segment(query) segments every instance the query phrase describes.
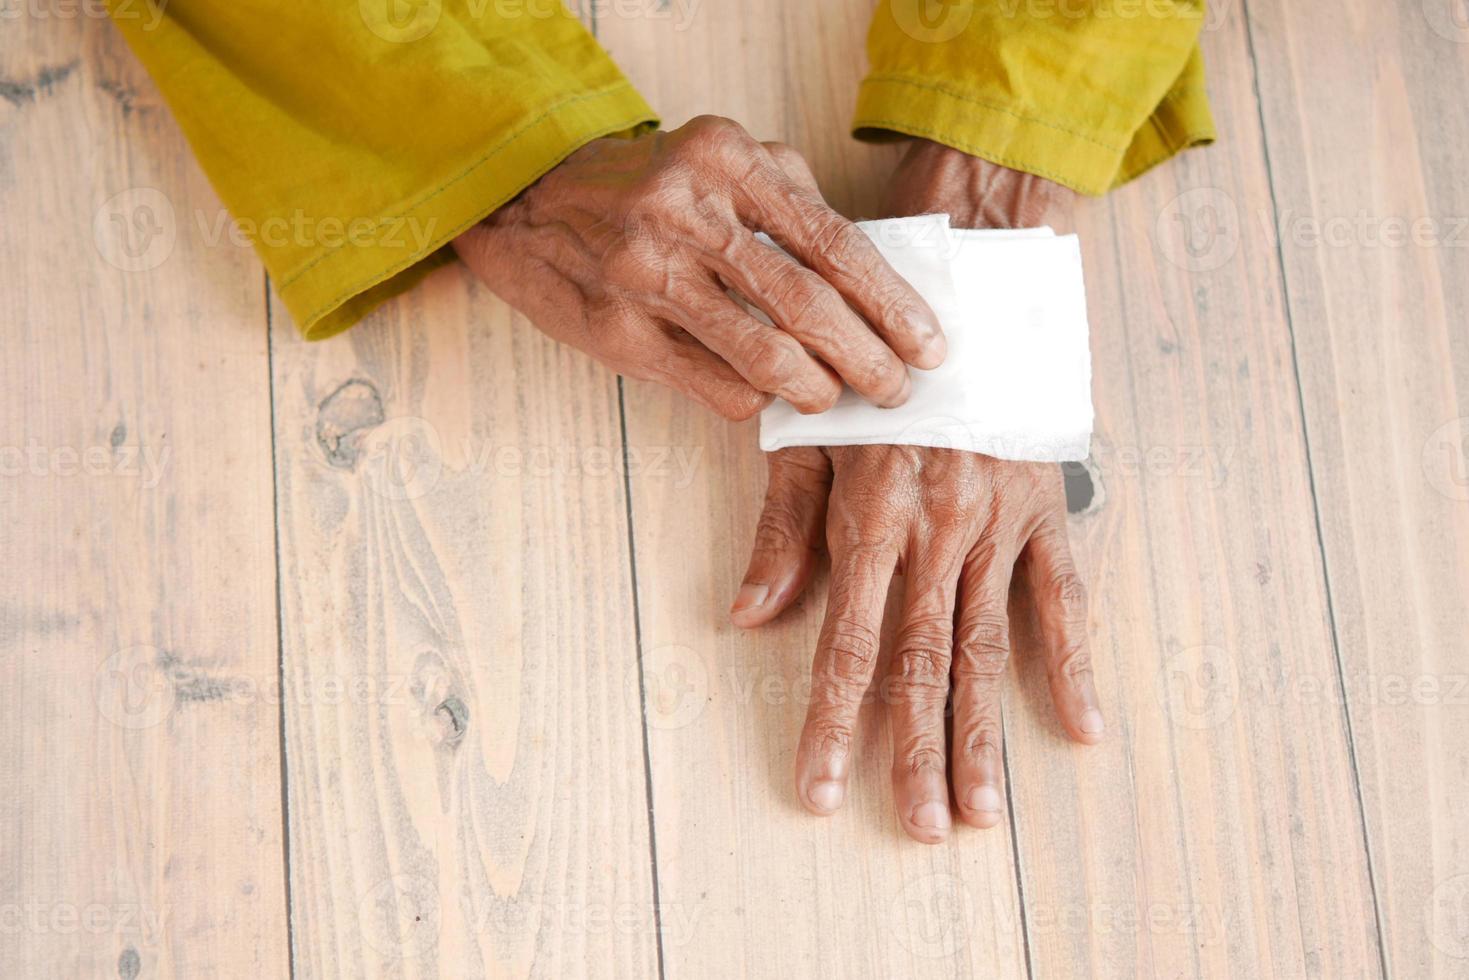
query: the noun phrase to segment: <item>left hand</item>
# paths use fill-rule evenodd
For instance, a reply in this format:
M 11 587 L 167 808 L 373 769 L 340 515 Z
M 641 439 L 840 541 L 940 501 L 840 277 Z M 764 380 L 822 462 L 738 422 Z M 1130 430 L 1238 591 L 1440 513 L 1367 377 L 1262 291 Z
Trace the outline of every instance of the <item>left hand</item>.
M 899 819 L 909 836 L 928 844 L 944 840 L 950 830 L 950 781 L 961 819 L 979 828 L 999 824 L 1003 802 L 999 689 L 1010 650 L 1007 602 L 1013 570 L 1019 566 L 1037 603 L 1053 700 L 1066 733 L 1077 742 L 1096 743 L 1104 732 L 1088 656 L 1086 595 L 1069 553 L 1062 474 L 1054 464 L 1010 462 L 971 452 L 890 445 L 785 449 L 769 455 L 769 484 L 750 565 L 730 616 L 738 626 L 757 627 L 776 617 L 805 587 L 825 538 L 832 560 L 830 592 L 813 668 L 812 698 L 797 755 L 796 784 L 801 803 L 814 814 L 830 815 L 845 798 L 854 725 L 875 669 L 886 596 L 894 573 L 906 576 L 902 613 L 890 674 L 878 689 L 892 713 L 894 787 Z M 1048 183 L 921 140 L 908 153 L 895 176 L 889 199 L 892 214 L 948 212 L 955 227 L 1024 226 L 1041 222 L 1068 191 Z M 945 711 L 953 697 L 953 742 L 945 746 Z

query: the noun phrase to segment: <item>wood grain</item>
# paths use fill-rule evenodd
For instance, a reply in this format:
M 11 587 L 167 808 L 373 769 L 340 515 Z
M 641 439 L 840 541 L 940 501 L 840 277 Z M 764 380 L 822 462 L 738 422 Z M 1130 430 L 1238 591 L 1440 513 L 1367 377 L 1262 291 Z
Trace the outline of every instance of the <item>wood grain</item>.
M 1091 585 L 1094 652 L 1113 737 L 1096 752 L 1061 743 L 1040 678 L 1021 648 L 1022 689 L 1008 718 L 1015 815 L 1037 976 L 1082 972 L 1110 976 L 1365 976 L 1380 969 L 1374 911 L 1314 523 L 1315 519 L 1276 253 L 1242 231 L 1228 201 L 1270 210 L 1269 186 L 1243 18 L 1228 6 L 1202 38 L 1220 143 L 1185 156 L 1077 212 L 1088 282 L 1098 423 L 1092 453 L 1102 501 L 1071 525 L 1083 575 Z
M 656 933 L 619 429 L 613 377 L 585 357 L 552 344 L 455 266 L 379 312 L 338 342 L 305 344 L 274 299 L 273 350 L 283 608 L 292 893 L 296 941 L 295 976 L 648 976 L 656 972 Z
M 1242 21 L 1226 17 L 1208 40 L 1218 114 L 1229 141 L 1079 212 L 1093 307 L 1098 404 L 1097 499 L 1072 528 L 1086 577 L 1094 583 L 1093 618 L 1101 688 L 1115 728 L 1101 750 L 1075 749 L 1060 739 L 1023 621 L 1017 639 L 1021 684 L 1010 692 L 1007 716 L 1020 876 L 1016 887 L 1005 833 L 960 832 L 948 846 L 929 851 L 900 839 L 887 793 L 887 737 L 873 711 L 849 811 L 828 826 L 795 813 L 788 775 L 802 708 L 758 692 L 789 690 L 803 678 L 820 615 L 820 590 L 776 628 L 740 637 L 723 625 L 757 507 L 761 467 L 752 434 L 685 411 L 660 391 L 628 386 L 629 447 L 670 441 L 704 449 L 709 471 L 685 492 L 634 479 L 632 496 L 645 660 L 681 669 L 707 703 L 679 728 L 651 735 L 662 895 L 699 894 L 711 914 L 700 947 L 664 951 L 672 975 L 705 973 L 718 949 L 751 976 L 841 968 L 841 973 L 1003 975 L 1031 966 L 1035 975 L 1359 975 L 1377 966 L 1374 913 L 1343 720 L 1330 695 L 1338 687 L 1277 266 L 1270 250 L 1248 251 L 1223 269 L 1193 270 L 1170 217 L 1220 185 L 1237 198 L 1269 202 Z M 834 4 L 798 13 L 779 6 L 707 11 L 681 36 L 656 23 L 602 22 L 599 35 L 674 124 L 699 111 L 724 112 L 807 153 L 830 198 L 853 215 L 868 214 L 889 158 L 843 135 L 861 63 L 852 57 L 867 11 Z M 719 758 L 717 787 L 692 796 L 680 773 Z M 1290 693 L 1317 686 L 1315 703 Z M 775 24 L 782 43 L 759 44 Z M 748 894 L 775 899 L 752 908 Z
M 444 269 L 340 339 L 303 344 L 250 253 L 220 234 L 222 212 L 151 84 L 109 24 L 91 17 L 7 17 L 0 46 L 0 714 L 0 976 L 524 977 L 1464 976 L 1469 957 L 1469 604 L 1469 190 L 1464 183 L 1469 26 L 1451 0 L 1398 5 L 1225 3 L 1211 12 L 1204 41 L 1220 141 L 1078 210 L 1092 315 L 1097 430 L 1071 539 L 1092 593 L 1093 643 L 1110 738 L 1095 750 L 1070 747 L 1053 722 L 1023 591 L 1012 596 L 1017 665 L 1005 698 L 1012 819 L 932 849 L 906 840 L 892 815 L 887 724 L 877 704 L 865 708 L 848 809 L 828 822 L 806 817 L 789 785 L 825 582 L 773 626 L 749 635 L 727 625 L 765 480 L 753 425 L 730 426 L 654 386 L 626 381 L 546 339 L 458 268 Z M 599 37 L 671 126 L 701 112 L 723 113 L 806 154 L 834 206 L 870 217 L 896 154 L 847 137 L 871 2 L 738 4 L 585 5 Z
M 0 40 L 0 277 L 0 795 L 0 977 L 168 977 L 283 976 L 288 967 L 281 794 L 268 372 L 262 275 L 251 255 L 200 236 L 196 219 L 223 213 L 145 75 L 107 21 L 84 16 L 31 17 L 33 6 L 7 10 Z
M 655 473 L 633 472 L 631 488 L 657 836 L 659 887 L 664 906 L 685 909 L 695 928 L 683 943 L 665 931 L 663 950 L 668 977 L 801 976 L 883 977 L 1014 976 L 1025 974 L 1025 949 L 1009 834 L 970 834 L 959 847 L 931 848 L 904 839 L 894 821 L 885 722 L 875 703 L 864 709 L 848 808 L 833 820 L 815 820 L 799 808 L 790 786 L 825 586 L 821 582 L 796 611 L 757 633 L 741 633 L 728 623 L 726 611 L 741 578 L 762 495 L 764 468 L 753 423 L 733 427 L 651 384 L 625 383 L 629 452 L 668 448 L 700 462 L 687 486 Z M 850 213 L 874 215 L 880 177 L 896 159 L 891 149 L 856 145 L 844 133 L 857 85 L 869 11 L 862 4 L 703 4 L 685 30 L 672 20 L 603 18 L 597 35 L 672 127 L 701 112 L 726 115 L 743 122 L 757 138 L 785 140 L 807 155 L 829 198 Z
M 1361 780 L 1388 969 L 1399 977 L 1460 977 L 1469 973 L 1469 604 L 1469 192 L 1462 177 L 1469 130 L 1461 96 L 1469 82 L 1469 27 L 1462 4 L 1428 0 L 1406 5 L 1249 5 L 1277 218 L 1251 230 L 1255 237 L 1277 243 L 1282 255 L 1342 670 Z

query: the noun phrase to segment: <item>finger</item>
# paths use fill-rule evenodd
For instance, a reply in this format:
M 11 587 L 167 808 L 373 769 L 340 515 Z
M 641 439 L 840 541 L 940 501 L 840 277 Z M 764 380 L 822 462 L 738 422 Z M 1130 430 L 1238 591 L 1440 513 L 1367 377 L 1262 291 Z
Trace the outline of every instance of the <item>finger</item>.
M 759 320 L 711 283 L 691 288 L 684 297 L 688 312 L 679 315 L 680 321 L 687 330 L 724 359 L 755 388 L 782 397 L 804 414 L 822 412 L 832 407 L 841 392 L 841 382 L 832 371 L 813 358 L 793 336 Z
M 502 297 L 548 334 L 590 353 L 623 375 L 665 384 L 729 420 L 742 421 L 761 411 L 771 400 L 769 395 L 751 386 L 736 370 L 676 324 L 662 322 L 638 310 L 626 308 L 610 315 L 595 316 L 595 335 L 585 327 L 592 319 L 583 290 L 559 271 L 531 256 L 495 246 L 496 231 L 481 223 L 455 239 L 454 248 L 470 268 Z
M 897 355 L 916 368 L 936 368 L 943 360 L 947 348 L 939 321 L 925 300 L 888 265 L 866 234 L 790 178 L 778 165 L 767 169 L 756 167 L 742 185 L 737 207 L 742 217 L 771 237 L 833 287 L 870 325 Z
M 652 379 L 667 385 L 730 421 L 743 421 L 754 416 L 770 404 L 773 397 L 751 385 L 724 360 L 705 347 L 695 338 L 676 328 L 671 335 L 655 327 L 650 332 L 644 346 L 644 355 L 662 366 L 662 370 Z
M 1085 589 L 1072 560 L 1063 517 L 1053 516 L 1044 521 L 1030 538 L 1023 555 L 1027 580 L 1036 604 L 1045 649 L 1046 667 L 1053 700 L 1059 718 L 1071 739 L 1085 743 L 1097 743 L 1103 735 L 1104 725 L 1094 684 L 1087 632 L 1087 606 Z
M 779 615 L 804 588 L 820 554 L 832 476 L 830 461 L 818 447 L 802 447 L 781 450 L 768 455 L 769 480 L 749 565 L 730 612 L 736 626 L 747 628 L 762 625 Z
M 899 819 L 909 836 L 925 844 L 945 840 L 951 825 L 946 759 L 944 713 L 949 691 L 955 596 L 961 551 L 931 541 L 913 550 L 908 562 L 903 614 L 891 668 L 882 694 L 889 706 L 893 740 L 893 784 Z
M 849 752 L 859 709 L 875 668 L 885 598 L 897 557 L 897 548 L 881 542 L 850 547 L 833 538 L 833 568 L 826 612 L 812 669 L 811 699 L 797 752 L 796 783 L 798 797 L 810 812 L 826 816 L 839 808 L 844 798 L 849 772 Z
M 762 311 L 802 347 L 811 349 L 867 401 L 886 408 L 904 404 L 912 389 L 907 367 L 820 276 L 778 250 L 758 241 L 753 235 L 745 235 L 722 254 L 711 258 L 710 263 L 721 278 Z
M 985 541 L 971 554 L 961 577 L 953 671 L 953 695 L 952 778 L 960 817 L 973 826 L 984 828 L 1000 823 L 1003 807 L 1003 742 L 1001 712 L 1001 687 L 1010 653 L 1009 623 L 1006 611 L 1014 554 L 999 554 L 993 542 Z

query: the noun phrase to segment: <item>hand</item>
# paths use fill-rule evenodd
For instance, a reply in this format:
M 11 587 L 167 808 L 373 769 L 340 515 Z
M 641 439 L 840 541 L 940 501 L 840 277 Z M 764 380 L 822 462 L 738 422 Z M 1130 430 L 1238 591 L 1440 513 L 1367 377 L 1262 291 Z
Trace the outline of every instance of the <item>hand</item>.
M 489 286 L 551 336 L 586 351 L 623 374 L 663 382 L 731 419 L 749 418 L 778 394 L 803 412 L 823 412 L 835 402 L 844 381 L 874 403 L 889 407 L 905 402 L 911 387 L 906 366 L 936 367 L 946 351 L 941 330 L 929 305 L 889 267 L 861 231 L 823 204 L 803 160 L 786 146 L 758 143 L 733 121 L 706 115 L 674 131 L 629 140 L 602 138 L 582 147 L 515 199 L 454 241 L 455 250 Z M 775 327 L 761 322 L 725 292 L 730 287 L 769 316 Z M 765 231 L 791 258 L 755 240 L 754 231 Z
M 796 788 L 804 807 L 820 816 L 836 812 L 845 797 L 854 724 L 875 671 L 886 595 L 894 573 L 906 576 L 900 626 L 888 676 L 878 690 L 891 712 L 895 798 L 902 827 L 917 841 L 943 841 L 951 827 L 950 788 L 963 821 L 980 828 L 999 824 L 1003 805 L 1000 689 L 1010 648 L 1007 603 L 1012 575 L 1018 566 L 1037 603 L 1053 702 L 1066 733 L 1079 743 L 1099 742 L 1104 728 L 1089 663 L 1085 593 L 1069 553 L 1063 480 L 1056 465 L 1003 461 L 977 453 L 903 446 L 872 446 L 786 449 L 769 455 L 769 485 L 749 567 L 731 613 L 737 626 L 752 627 L 768 622 L 793 601 L 810 577 L 825 538 L 833 563 L 828 603 L 813 667 L 812 697 L 797 755 Z M 987 163 L 932 143 L 911 148 L 895 176 L 889 204 L 898 214 L 948 211 L 955 226 L 1036 224 L 1069 193 L 1024 174 L 999 174 Z M 952 699 L 953 740 L 945 747 L 946 704 Z
M 935 142 L 914 139 L 894 174 L 885 203 L 885 213 L 897 216 L 947 212 L 954 228 L 1017 228 L 1067 224 L 1075 193 L 1064 186 L 1029 173 L 1013 170 Z
M 832 556 L 830 591 L 813 667 L 811 700 L 797 755 L 795 780 L 799 799 L 813 814 L 830 815 L 845 798 L 854 725 L 876 667 L 885 600 L 892 575 L 905 576 L 902 613 L 889 673 L 877 689 L 891 713 L 894 790 L 900 821 L 911 838 L 931 844 L 945 839 L 951 825 L 949 784 L 963 821 L 980 828 L 999 824 L 1003 803 L 1000 689 L 1010 651 L 1007 600 L 1016 563 L 1037 603 L 1052 699 L 1066 733 L 1077 742 L 1096 743 L 1104 732 L 1089 659 L 1085 592 L 1069 553 L 1061 472 L 1055 465 L 1001 461 L 978 453 L 903 446 L 869 446 L 788 449 L 771 454 L 769 486 L 751 561 L 732 616 L 737 625 L 751 627 L 770 621 L 798 595 L 809 577 L 824 536 Z M 945 745 L 946 702 L 952 697 L 952 743 Z

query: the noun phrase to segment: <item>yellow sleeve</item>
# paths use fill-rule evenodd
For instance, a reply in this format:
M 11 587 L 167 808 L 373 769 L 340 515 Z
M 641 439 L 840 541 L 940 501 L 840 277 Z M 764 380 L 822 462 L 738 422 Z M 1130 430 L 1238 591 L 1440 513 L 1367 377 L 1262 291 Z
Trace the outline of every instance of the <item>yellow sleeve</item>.
M 858 138 L 880 140 L 903 135 L 927 138 L 1011 168 L 1033 173 L 1087 194 L 1101 194 L 1187 148 L 1212 142 L 1215 137 L 1197 40 L 1204 14 L 1204 0 L 884 0 L 877 11 L 867 40 L 871 71 L 861 85 L 853 128 Z
M 593 138 L 655 126 L 656 116 L 582 25 L 554 0 L 416 0 L 308 0 L 287 4 L 244 0 L 170 0 L 165 4 L 110 0 L 112 17 L 161 90 L 206 173 L 243 234 L 251 239 L 303 335 L 314 340 L 339 332 L 452 256 L 446 244 Z

